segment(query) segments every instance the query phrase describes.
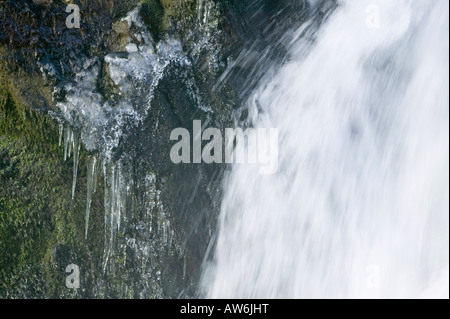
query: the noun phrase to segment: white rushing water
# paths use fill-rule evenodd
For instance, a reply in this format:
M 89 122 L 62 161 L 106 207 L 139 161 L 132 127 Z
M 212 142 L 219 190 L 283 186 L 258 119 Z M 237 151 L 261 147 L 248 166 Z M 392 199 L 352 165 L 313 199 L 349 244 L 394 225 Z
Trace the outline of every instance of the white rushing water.
M 248 103 L 256 127 L 275 127 L 279 129 L 279 170 L 274 175 L 259 175 L 257 165 L 235 166 L 226 181 L 216 248 L 213 262 L 205 266 L 203 281 L 207 297 L 242 298 L 394 298 L 449 297 L 449 2 L 445 0 L 349 0 L 339 2 L 339 7 L 318 31 L 316 44 L 308 48 L 300 38 L 292 47 L 291 55 L 295 58 L 263 83 Z M 255 114 L 256 105 L 264 111 Z

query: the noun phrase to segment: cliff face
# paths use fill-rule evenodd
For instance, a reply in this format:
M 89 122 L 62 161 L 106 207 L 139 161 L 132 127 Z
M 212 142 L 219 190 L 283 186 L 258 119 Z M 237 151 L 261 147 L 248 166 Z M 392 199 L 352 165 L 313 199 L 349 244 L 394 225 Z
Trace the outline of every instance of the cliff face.
M 308 16 L 309 7 L 302 1 L 292 2 L 257 1 L 254 5 L 262 7 L 257 16 L 249 14 L 253 9 L 240 1 L 116 0 L 71 1 L 81 7 L 80 29 L 66 27 L 66 4 L 61 1 L 25 0 L 0 2 L 0 186 L 0 297 L 91 297 L 150 298 L 199 296 L 198 282 L 202 262 L 215 230 L 221 195 L 221 182 L 227 167 L 223 164 L 175 165 L 170 160 L 170 131 L 182 126 L 192 132 L 192 120 L 198 120 L 218 128 L 232 127 L 247 116 L 240 106 L 258 79 L 250 76 L 265 63 L 257 54 L 263 52 L 266 59 L 281 60 L 286 54 L 282 47 L 268 45 L 280 34 L 265 27 L 270 24 L 292 26 Z M 151 85 L 128 74 L 126 83 L 118 81 L 113 67 L 129 66 L 134 56 L 162 60 L 171 54 L 156 80 L 151 72 L 144 77 Z M 67 289 L 65 268 L 70 264 L 78 265 L 81 272 L 79 289 Z M 105 138 L 97 130 L 111 131 L 111 124 L 122 132 L 106 157 L 102 142 Z M 143 41 L 142 25 L 130 23 L 127 14 L 139 4 L 137 19 L 145 24 L 151 39 Z M 115 122 L 127 100 L 140 120 L 124 116 L 120 126 Z M 106 123 L 86 125 L 86 114 L 93 110 L 103 113 Z M 68 103 L 80 92 L 93 97 L 87 105 L 71 103 L 72 112 L 66 112 Z M 145 96 L 151 96 L 151 106 L 141 109 Z M 240 58 L 242 52 L 252 52 L 250 60 Z M 99 137 L 90 145 L 88 137 L 98 133 Z M 86 239 L 85 228 L 89 202 L 90 210 Z M 129 43 L 135 43 L 140 52 L 135 54 Z M 303 15 L 291 15 L 292 10 L 302 11 Z

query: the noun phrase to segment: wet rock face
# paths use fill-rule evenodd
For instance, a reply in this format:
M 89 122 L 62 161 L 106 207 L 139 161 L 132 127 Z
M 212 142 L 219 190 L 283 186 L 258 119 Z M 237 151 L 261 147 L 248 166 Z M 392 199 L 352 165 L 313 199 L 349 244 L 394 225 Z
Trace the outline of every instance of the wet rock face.
M 123 30 L 119 28 L 112 28 L 113 21 L 133 8 L 138 2 L 137 0 L 123 1 L 102 0 L 88 1 L 73 1 L 78 4 L 83 15 L 81 21 L 80 28 L 67 28 L 66 19 L 69 15 L 66 11 L 67 4 L 62 1 L 34 1 L 28 0 L 18 1 L 8 0 L 0 3 L 0 46 L 3 60 L 9 72 L 15 73 L 12 79 L 20 91 L 26 92 L 29 87 L 28 83 L 22 83 L 25 75 L 28 82 L 32 78 L 32 89 L 34 93 L 29 96 L 24 96 L 31 107 L 47 110 L 55 108 L 47 91 L 43 94 L 47 87 L 56 86 L 63 82 L 67 81 L 83 68 L 83 61 L 93 57 L 101 59 L 104 54 L 120 42 L 123 37 Z M 62 92 L 60 98 L 65 98 Z
M 7 123 L 18 123 L 17 130 L 2 130 L 0 142 L 0 179 L 9 190 L 0 192 L 0 216 L 15 214 L 15 224 L 31 225 L 33 237 L 28 246 L 0 246 L 0 256 L 15 254 L 15 250 L 38 249 L 42 253 L 19 255 L 7 260 L 23 265 L 19 272 L 9 269 L 0 271 L 4 278 L 0 296 L 59 297 L 173 298 L 199 296 L 198 284 L 202 264 L 216 226 L 220 206 L 222 177 L 228 168 L 225 164 L 172 164 L 169 155 L 174 142 L 170 141 L 170 132 L 179 126 L 188 129 L 192 136 L 192 120 L 198 120 L 220 129 L 233 126 L 242 104 L 259 78 L 249 79 L 249 75 L 267 61 L 259 58 L 266 50 L 265 59 L 279 60 L 287 53 L 274 42 L 283 30 L 301 23 L 310 11 L 305 1 L 256 1 L 226 0 L 207 1 L 183 0 L 114 0 L 72 1 L 80 6 L 82 16 L 80 29 L 68 29 L 65 24 L 66 15 L 64 1 L 40 0 L 10 1 L 0 2 L 0 53 L 2 57 L 0 75 L 9 79 L 0 83 L 0 123 L 9 113 Z M 129 102 L 142 117 L 138 122 L 132 116 L 122 121 L 122 134 L 104 167 L 99 166 L 97 192 L 93 194 L 88 236 L 86 241 L 84 216 L 89 179 L 85 169 L 93 155 L 101 159 L 101 150 L 81 149 L 75 200 L 70 200 L 73 160 L 63 161 L 62 148 L 58 148 L 58 129 L 56 119 L 64 124 L 64 132 L 70 127 L 79 135 L 87 128 L 82 118 L 71 113 L 69 118 L 56 104 L 66 102 L 72 95 L 82 95 L 94 94 L 100 110 L 116 116 L 124 102 Z M 133 75 L 134 69 L 123 77 L 126 81 L 117 81 L 117 72 L 134 63 L 144 56 L 149 67 L 168 59 L 159 70 L 158 81 L 148 83 Z M 83 271 L 82 288 L 77 292 L 66 290 L 64 268 L 68 262 L 77 263 Z M 146 23 L 152 43 L 145 43 L 138 27 L 121 19 L 141 1 L 139 16 Z M 30 143 L 43 146 L 28 150 L 34 159 L 12 146 Z M 37 180 L 27 178 L 46 166 L 48 173 Z M 32 222 L 27 224 L 20 213 L 24 206 L 29 209 Z M 39 200 L 33 197 L 37 188 L 53 195 Z M 93 76 L 83 77 L 93 83 L 79 83 L 76 75 L 85 72 Z M 78 113 L 84 115 L 91 105 L 74 105 Z M 11 226 L 0 219 L 0 236 Z M 27 203 L 15 203 L 18 188 Z M 37 279 L 24 284 L 20 278 L 31 274 Z M 240 56 L 249 56 L 230 69 L 229 61 L 238 60 Z M 151 97 L 150 107 L 144 111 L 138 106 L 145 104 L 147 96 Z M 41 218 L 49 225 L 40 233 Z M 177 48 L 176 58 L 169 58 L 172 48 Z M 70 92 L 68 84 L 81 90 Z M 173 40 L 179 39 L 181 50 Z M 220 79 L 225 71 L 231 75 Z M 7 113 L 6 106 L 16 111 Z M 33 127 L 40 132 L 34 137 Z M 105 253 L 110 247 L 115 253 Z M 144 80 L 152 79 L 147 73 Z
M 162 29 L 162 24 L 164 16 L 164 8 L 159 0 L 147 0 L 142 3 L 142 6 L 140 12 L 142 18 L 147 25 L 154 38 L 158 41 L 162 35 L 163 30 Z
M 219 212 L 221 188 L 221 182 L 226 166 L 221 164 L 208 165 L 204 164 L 173 164 L 169 158 L 170 150 L 175 142 L 170 142 L 170 130 L 180 127 L 186 128 L 192 133 L 192 120 L 200 120 L 204 123 L 208 121 L 210 127 L 224 128 L 233 126 L 231 111 L 231 106 L 219 112 L 216 108 L 213 112 L 206 112 L 199 110 L 196 106 L 196 101 L 186 93 L 190 90 L 179 79 L 186 75 L 187 70 L 173 65 L 168 68 L 166 75 L 158 85 L 149 115 L 141 126 L 137 127 L 128 137 L 123 145 L 132 145 L 132 161 L 139 171 L 154 171 L 165 182 L 160 185 L 161 199 L 164 204 L 165 213 L 170 216 L 171 226 L 174 231 L 174 240 L 183 252 L 178 257 L 164 260 L 161 279 L 165 292 L 169 296 L 180 296 L 185 297 L 198 295 L 197 285 L 200 275 L 202 262 L 211 237 L 215 230 L 217 216 Z M 123 154 L 130 154 L 128 146 Z

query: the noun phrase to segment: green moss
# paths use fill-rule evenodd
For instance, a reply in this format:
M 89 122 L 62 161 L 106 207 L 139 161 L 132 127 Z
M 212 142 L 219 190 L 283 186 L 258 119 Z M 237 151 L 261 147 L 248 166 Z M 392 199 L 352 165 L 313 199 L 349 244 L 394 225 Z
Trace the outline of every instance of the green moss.
M 13 75 L 7 74 L 0 67 L 0 294 L 0 298 L 11 297 L 77 297 L 79 293 L 65 287 L 65 267 L 72 261 L 84 269 L 99 269 L 101 261 L 93 260 L 92 256 L 101 256 L 103 245 L 103 208 L 101 186 L 94 197 L 91 210 L 92 234 L 88 242 L 84 237 L 84 216 L 86 191 L 86 153 L 83 149 L 80 153 L 79 174 L 75 201 L 71 199 L 71 192 L 73 161 L 63 161 L 63 149 L 58 146 L 58 125 L 49 116 L 33 110 L 22 102 L 20 93 L 12 83 Z
M 177 33 L 183 39 L 187 36 L 191 28 L 195 25 L 197 14 L 197 0 L 143 0 L 140 12 L 141 16 L 157 42 L 168 33 Z
M 27 145 L 34 147 L 49 147 L 54 150 L 54 147 L 56 139 L 54 134 L 48 134 L 50 130 L 54 130 L 56 126 L 51 119 L 29 108 L 24 106 L 16 96 L 15 92 L 11 88 L 11 86 L 0 77 L 0 135 L 23 138 L 28 143 Z
M 157 41 L 161 38 L 163 30 L 162 24 L 164 16 L 164 9 L 160 1 L 161 0 L 144 0 L 140 12 L 141 16 L 143 20 L 146 24 L 149 30 L 152 34 L 155 40 Z
M 197 13 L 197 9 L 198 1 L 196 0 L 160 0 L 163 6 L 166 14 L 166 18 L 170 17 L 177 18 L 189 18 L 195 17 Z

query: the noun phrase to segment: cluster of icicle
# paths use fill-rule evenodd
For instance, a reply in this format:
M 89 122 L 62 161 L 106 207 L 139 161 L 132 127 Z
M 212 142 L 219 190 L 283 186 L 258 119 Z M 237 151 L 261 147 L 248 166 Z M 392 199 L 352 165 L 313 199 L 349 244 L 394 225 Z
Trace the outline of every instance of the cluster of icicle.
M 103 268 L 105 271 L 109 260 L 114 254 L 115 238 L 117 234 L 121 229 L 121 220 L 125 220 L 127 198 L 131 198 L 131 182 L 124 173 L 122 168 L 122 164 L 120 160 L 115 163 L 107 160 L 102 161 L 100 157 L 96 155 L 88 155 L 87 160 L 87 186 L 85 220 L 85 238 L 88 239 L 89 221 L 91 208 L 92 196 L 96 191 L 99 171 L 103 168 L 104 182 L 105 236 L 105 245 L 103 263 Z M 142 187 L 145 187 L 145 197 L 142 204 L 145 209 L 146 214 L 145 219 L 146 227 L 150 233 L 152 229 L 151 223 L 153 211 L 157 213 L 156 219 L 157 225 L 156 232 L 161 235 L 161 242 L 170 248 L 174 234 L 170 227 L 170 222 L 165 214 L 160 202 L 160 191 L 156 189 L 156 176 L 152 174 L 145 176 Z M 73 155 L 73 168 L 72 199 L 75 199 L 75 193 L 77 180 L 79 161 L 79 156 L 81 141 L 79 134 L 70 127 L 59 123 L 59 146 L 64 145 L 64 161 L 68 160 Z M 128 243 L 131 248 L 139 248 L 133 244 L 135 239 L 129 239 Z M 138 249 L 142 250 L 142 246 Z
M 106 268 L 109 258 L 113 253 L 114 239 L 116 232 L 120 230 L 121 213 L 125 208 L 125 203 L 120 199 L 127 195 L 122 193 L 127 191 L 127 188 L 122 185 L 123 178 L 120 168 L 120 163 L 116 164 L 108 162 L 103 163 L 103 172 L 105 179 L 105 192 L 104 197 L 105 219 L 105 243 L 104 270 Z M 75 197 L 78 169 L 80 145 L 80 136 L 67 125 L 64 129 L 64 124 L 59 124 L 59 145 L 61 146 L 64 137 L 64 159 L 65 161 L 71 157 L 73 152 L 73 171 L 72 194 L 72 201 Z M 95 155 L 88 155 L 87 162 L 87 188 L 85 218 L 85 238 L 87 239 L 88 235 L 90 214 L 92 198 L 92 194 L 96 192 L 97 179 L 99 168 L 101 167 L 99 158 Z
M 68 126 L 64 128 L 64 124 L 59 124 L 59 146 L 61 146 L 64 141 L 64 161 L 70 158 L 73 150 L 73 171 L 72 194 L 72 201 L 75 197 L 75 193 L 77 180 L 79 159 L 79 155 L 81 143 L 79 134 L 75 132 Z M 98 166 L 98 160 L 96 155 L 89 155 L 87 161 L 87 195 L 85 217 L 85 237 L 87 240 L 90 211 L 92 198 L 92 194 L 96 192 Z

